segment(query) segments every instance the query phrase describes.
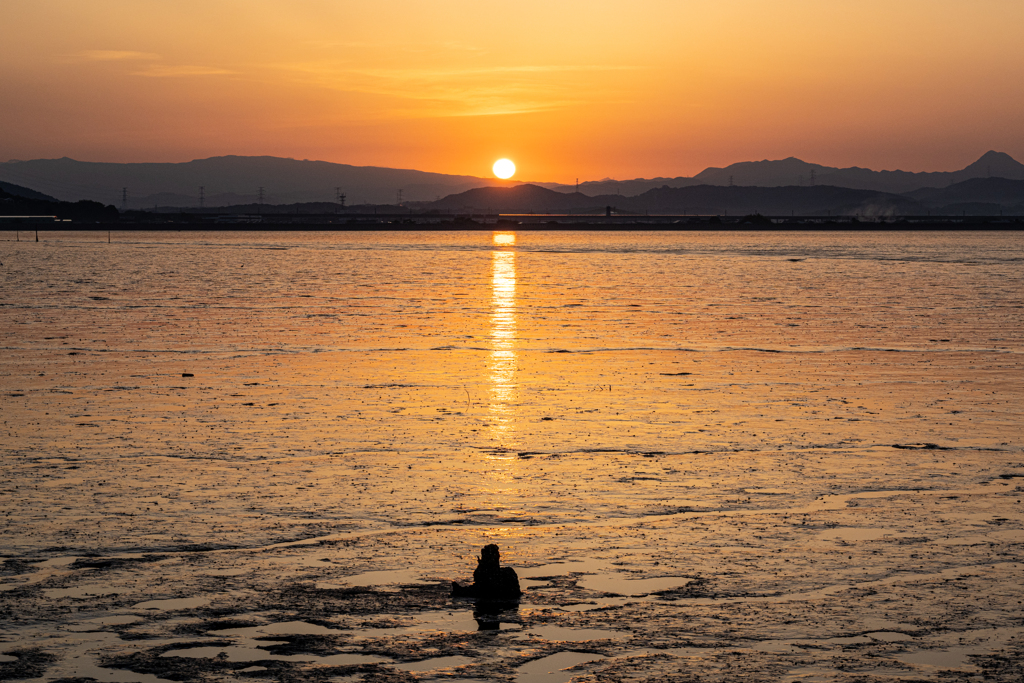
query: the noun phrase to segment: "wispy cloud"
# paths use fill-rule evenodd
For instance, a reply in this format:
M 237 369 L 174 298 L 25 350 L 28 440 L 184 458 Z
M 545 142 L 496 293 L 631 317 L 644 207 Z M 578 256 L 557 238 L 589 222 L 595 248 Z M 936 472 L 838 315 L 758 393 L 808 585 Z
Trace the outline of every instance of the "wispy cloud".
M 166 78 L 200 76 L 234 75 L 239 72 L 217 67 L 200 66 L 192 65 L 154 65 L 141 70 L 132 72 L 132 75 L 159 78 Z
M 379 78 L 406 80 L 429 80 L 474 77 L 485 77 L 520 74 L 564 74 L 584 72 L 622 71 L 635 69 L 628 66 L 580 65 L 519 65 L 517 66 L 502 66 L 449 69 L 440 68 L 434 69 L 365 69 L 348 71 L 351 73 L 357 73 Z
M 435 56 L 441 53 L 468 54 L 483 54 L 487 52 L 484 48 L 464 42 L 454 41 L 446 41 L 418 42 L 377 40 L 369 41 L 355 41 L 349 40 L 337 41 L 316 40 L 305 43 L 314 48 L 325 50 L 358 50 L 364 53 L 369 52 L 393 54 L 397 52 L 415 54 L 430 54 Z
M 117 50 L 86 50 L 76 54 L 75 56 L 86 61 L 121 61 L 130 60 L 134 61 L 155 60 L 161 59 L 159 54 L 149 53 L 135 51 Z
M 290 71 L 305 82 L 332 89 L 384 96 L 407 101 L 391 110 L 393 114 L 417 116 L 482 116 L 529 113 L 563 108 L 604 98 L 604 93 L 581 82 L 580 74 L 631 70 L 635 67 L 592 65 L 528 65 L 457 68 L 387 68 L 353 69 L 318 62 L 276 65 L 282 69 Z
M 178 65 L 166 64 L 160 54 L 123 50 L 97 50 L 82 51 L 66 57 L 74 61 L 123 63 L 125 69 L 131 69 L 128 73 L 135 76 L 158 78 L 195 77 L 230 75 L 235 75 L 236 71 L 214 66 L 192 65 Z

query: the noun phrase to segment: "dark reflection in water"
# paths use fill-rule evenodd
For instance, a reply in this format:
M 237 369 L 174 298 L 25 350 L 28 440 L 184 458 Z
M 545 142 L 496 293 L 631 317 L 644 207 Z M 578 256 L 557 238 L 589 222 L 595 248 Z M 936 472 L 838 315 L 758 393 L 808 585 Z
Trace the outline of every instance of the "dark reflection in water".
M 515 602 L 498 602 L 478 601 L 474 607 L 473 616 L 478 625 L 478 631 L 496 631 L 501 629 L 501 623 L 519 623 L 519 604 Z

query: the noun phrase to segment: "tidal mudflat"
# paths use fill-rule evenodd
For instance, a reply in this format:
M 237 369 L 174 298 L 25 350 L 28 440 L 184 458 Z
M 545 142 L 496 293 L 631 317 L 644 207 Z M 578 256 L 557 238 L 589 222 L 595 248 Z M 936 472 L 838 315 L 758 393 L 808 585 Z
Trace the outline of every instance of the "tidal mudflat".
M 0 241 L 0 681 L 517 681 L 1019 681 L 1024 673 L 1024 368 L 1024 236 L 1016 233 L 770 234 L 738 233 L 162 233 L 43 233 L 39 242 Z M 480 547 L 491 542 L 518 572 L 525 592 L 519 608 L 489 613 L 449 596 L 450 581 L 470 578 Z

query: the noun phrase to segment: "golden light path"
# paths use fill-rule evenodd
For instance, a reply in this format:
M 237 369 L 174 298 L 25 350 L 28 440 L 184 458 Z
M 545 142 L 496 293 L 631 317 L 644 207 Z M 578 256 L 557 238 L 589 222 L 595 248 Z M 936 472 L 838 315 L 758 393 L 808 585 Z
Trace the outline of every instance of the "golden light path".
M 515 404 L 518 398 L 518 386 L 516 382 L 517 359 L 516 350 L 517 319 L 516 314 L 516 251 L 502 249 L 515 245 L 515 234 L 505 233 L 494 233 L 493 240 L 495 248 L 492 254 L 491 348 L 488 366 L 490 377 L 490 395 L 489 420 L 492 435 L 498 444 L 504 446 L 510 442 L 514 432 Z

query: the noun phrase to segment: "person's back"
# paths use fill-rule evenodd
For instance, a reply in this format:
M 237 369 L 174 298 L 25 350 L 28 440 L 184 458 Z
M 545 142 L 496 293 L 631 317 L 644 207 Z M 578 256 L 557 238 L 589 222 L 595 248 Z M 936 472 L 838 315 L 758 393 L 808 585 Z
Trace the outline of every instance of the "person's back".
M 464 588 L 453 582 L 453 594 L 457 597 L 473 597 L 483 600 L 502 601 L 517 600 L 522 594 L 516 572 L 512 567 L 500 567 L 500 554 L 498 546 L 493 543 L 484 547 L 479 558 L 477 567 L 474 571 L 474 583 L 472 587 Z

